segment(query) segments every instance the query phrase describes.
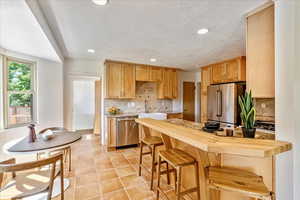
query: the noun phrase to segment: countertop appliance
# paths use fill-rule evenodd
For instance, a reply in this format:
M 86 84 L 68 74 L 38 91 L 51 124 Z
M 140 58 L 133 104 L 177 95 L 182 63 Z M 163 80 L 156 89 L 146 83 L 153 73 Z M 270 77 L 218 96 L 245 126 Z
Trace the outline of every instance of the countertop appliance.
M 245 84 L 243 83 L 228 83 L 226 84 L 212 85 L 208 87 L 208 91 L 207 110 L 208 121 L 217 121 L 223 123 L 236 125 L 240 125 L 241 122 L 240 117 L 240 109 L 238 103 L 238 96 L 243 95 L 245 90 Z
M 139 134 L 138 125 L 135 121 L 136 117 L 121 117 L 117 119 L 117 139 L 116 137 L 117 143 L 117 147 L 121 147 L 128 146 L 137 145 L 139 142 Z

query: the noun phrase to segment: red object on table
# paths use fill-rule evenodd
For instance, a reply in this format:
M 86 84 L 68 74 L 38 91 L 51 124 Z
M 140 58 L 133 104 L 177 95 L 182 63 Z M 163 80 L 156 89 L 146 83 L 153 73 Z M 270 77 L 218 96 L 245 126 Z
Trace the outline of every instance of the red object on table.
M 28 126 L 29 130 L 29 143 L 32 143 L 36 141 L 37 137 L 36 138 L 35 125 L 33 124 L 31 124 Z

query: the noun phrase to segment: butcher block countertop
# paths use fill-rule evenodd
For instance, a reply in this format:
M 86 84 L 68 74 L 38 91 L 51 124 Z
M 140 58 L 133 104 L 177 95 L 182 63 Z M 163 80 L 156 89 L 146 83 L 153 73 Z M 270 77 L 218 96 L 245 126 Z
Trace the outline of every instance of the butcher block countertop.
M 292 148 L 292 144 L 288 142 L 274 140 L 241 138 L 237 137 L 225 137 L 219 136 L 189 127 L 183 125 L 179 125 L 175 123 L 171 123 L 167 121 L 151 119 L 147 118 L 137 119 L 136 118 L 136 122 L 151 129 L 188 144 L 207 152 L 227 154 L 256 157 L 268 157 L 291 150 Z

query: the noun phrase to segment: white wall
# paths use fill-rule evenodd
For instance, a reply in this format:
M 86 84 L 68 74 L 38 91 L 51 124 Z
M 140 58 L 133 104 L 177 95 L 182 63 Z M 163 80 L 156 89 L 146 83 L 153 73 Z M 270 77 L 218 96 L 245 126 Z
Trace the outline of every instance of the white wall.
M 94 60 L 78 59 L 65 59 L 64 66 L 64 125 L 67 129 L 74 130 L 73 123 L 73 114 L 72 110 L 73 100 L 73 81 L 76 80 L 99 80 L 102 75 L 103 71 L 103 63 Z
M 300 81 L 299 77 L 300 71 L 300 53 L 300 41 L 299 37 L 300 33 L 300 13 L 299 0 L 277 0 L 275 3 L 275 42 L 276 72 L 275 70 L 276 77 L 275 81 L 276 85 L 276 133 L 277 139 L 292 142 L 293 144 L 293 150 L 282 154 L 278 155 L 276 161 L 276 194 L 278 200 L 300 200 L 300 168 L 299 164 L 300 160 L 300 136 L 299 132 L 300 128 L 300 94 Z
M 195 119 L 197 122 L 200 121 L 200 111 L 199 113 L 200 107 L 200 97 L 198 93 L 197 83 L 201 81 L 201 73 L 199 72 L 179 72 L 178 75 L 178 82 L 179 80 L 178 91 L 179 95 L 178 99 L 174 100 L 173 103 L 173 111 L 177 111 L 182 112 L 183 110 L 183 82 L 195 82 L 196 89 L 195 92 Z
M 41 129 L 46 127 L 55 126 L 63 126 L 63 64 L 47 60 L 7 51 L 0 49 L 0 54 L 6 54 L 6 55 L 20 58 L 35 61 L 37 62 L 37 112 L 38 120 L 37 129 Z M 2 147 L 4 143 L 12 139 L 21 137 L 28 134 L 28 127 L 19 127 L 21 128 L 16 128 L 0 130 L 0 146 Z M 0 156 L 0 160 L 7 158 L 8 156 L 1 151 Z M 3 115 L 3 111 L 0 114 L 1 118 Z M 3 72 L 1 68 L 0 73 Z M 0 96 L 2 99 L 2 92 Z M 1 107 L 4 105 L 0 105 Z

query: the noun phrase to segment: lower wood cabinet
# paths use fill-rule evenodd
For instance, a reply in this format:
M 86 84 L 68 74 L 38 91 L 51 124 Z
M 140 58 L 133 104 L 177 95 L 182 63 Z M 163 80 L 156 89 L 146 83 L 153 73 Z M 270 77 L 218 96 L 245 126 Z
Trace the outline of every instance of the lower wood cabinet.
M 116 147 L 117 143 L 116 145 L 117 129 L 116 118 L 107 118 L 107 145 L 109 148 L 113 148 Z

